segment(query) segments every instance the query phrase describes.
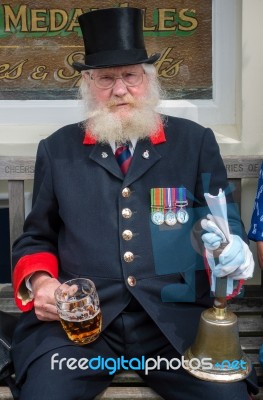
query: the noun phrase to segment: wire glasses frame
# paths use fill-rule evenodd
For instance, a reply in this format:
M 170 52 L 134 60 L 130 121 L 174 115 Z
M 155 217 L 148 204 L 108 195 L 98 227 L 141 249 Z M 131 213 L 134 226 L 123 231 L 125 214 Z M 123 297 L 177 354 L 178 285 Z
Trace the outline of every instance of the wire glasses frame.
M 103 75 L 95 77 L 93 75 L 89 75 L 91 80 L 93 80 L 96 87 L 102 89 L 108 89 L 112 88 L 115 84 L 117 79 L 121 79 L 124 84 L 128 87 L 138 86 L 142 83 L 143 79 L 144 71 L 138 73 L 132 72 L 125 72 L 120 75 L 122 76 L 108 75 Z

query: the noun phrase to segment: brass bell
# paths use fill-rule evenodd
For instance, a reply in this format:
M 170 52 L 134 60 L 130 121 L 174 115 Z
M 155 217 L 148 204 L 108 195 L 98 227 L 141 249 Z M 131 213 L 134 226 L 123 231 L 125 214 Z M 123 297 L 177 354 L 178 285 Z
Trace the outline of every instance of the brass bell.
M 215 297 L 214 306 L 202 312 L 200 320 L 198 332 L 195 341 L 190 348 L 187 349 L 184 355 L 185 366 L 187 371 L 191 374 L 200 379 L 208 381 L 223 382 L 232 382 L 245 379 L 251 371 L 251 363 L 249 359 L 242 349 L 239 340 L 237 317 L 233 312 L 227 310 L 226 297 Z M 222 294 L 222 287 L 226 284 L 227 278 L 217 278 L 216 285 L 223 285 L 220 290 Z M 217 294 L 219 289 L 216 289 Z

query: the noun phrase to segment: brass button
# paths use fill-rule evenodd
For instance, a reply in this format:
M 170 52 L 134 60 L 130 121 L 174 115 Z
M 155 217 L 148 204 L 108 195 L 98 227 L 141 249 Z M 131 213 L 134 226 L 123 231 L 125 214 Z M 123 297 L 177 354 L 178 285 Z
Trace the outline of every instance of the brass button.
M 132 216 L 132 212 L 129 208 L 125 208 L 122 210 L 122 214 L 123 218 L 126 218 L 127 219 L 131 217 Z
M 133 262 L 134 258 L 134 254 L 132 252 L 128 251 L 124 253 L 124 258 L 125 262 Z
M 122 195 L 125 199 L 126 198 L 130 197 L 131 193 L 131 190 L 127 187 L 125 187 L 122 191 Z
M 127 279 L 128 285 L 131 286 L 135 286 L 136 285 L 136 281 L 135 277 L 131 276 L 130 275 Z
M 128 230 L 124 230 L 122 234 L 122 238 L 127 241 L 132 239 L 133 235 L 132 231 Z

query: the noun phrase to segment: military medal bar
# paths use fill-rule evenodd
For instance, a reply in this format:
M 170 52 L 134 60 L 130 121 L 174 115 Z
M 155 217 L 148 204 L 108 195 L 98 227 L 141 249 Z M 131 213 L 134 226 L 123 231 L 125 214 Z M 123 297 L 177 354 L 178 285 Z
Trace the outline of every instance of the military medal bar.
M 164 211 L 163 192 L 163 188 L 152 188 L 151 191 L 151 219 L 154 224 L 159 225 L 163 224 L 164 220 Z
M 176 217 L 175 208 L 176 204 L 175 197 L 175 188 L 164 188 L 164 197 L 165 213 L 164 220 L 167 225 L 171 226 L 175 225 L 177 221 Z
M 151 218 L 152 222 L 156 225 L 161 225 L 165 223 L 169 226 L 175 225 L 177 221 L 182 224 L 185 224 L 189 219 L 189 215 L 186 210 L 188 203 L 186 196 L 186 188 L 182 187 L 183 188 L 151 188 Z
M 180 208 L 176 211 L 176 216 L 179 223 L 183 224 L 187 223 L 189 219 L 189 215 L 186 209 L 188 202 L 186 198 L 186 188 L 183 187 L 179 188 L 175 188 L 176 194 L 176 206 Z

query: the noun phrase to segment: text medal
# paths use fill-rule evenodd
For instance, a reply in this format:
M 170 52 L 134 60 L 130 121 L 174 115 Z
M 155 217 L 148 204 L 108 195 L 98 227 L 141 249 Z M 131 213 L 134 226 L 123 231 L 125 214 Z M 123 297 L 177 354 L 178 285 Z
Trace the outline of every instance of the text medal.
M 179 206 L 179 209 L 176 214 L 177 219 L 179 223 L 183 224 L 187 223 L 189 219 L 189 215 L 185 208 L 188 204 L 188 202 L 186 198 L 186 188 L 182 187 L 180 188 L 176 188 L 176 205 Z
M 163 188 L 152 188 L 151 191 L 151 218 L 152 222 L 156 225 L 160 225 L 163 224 L 164 220 L 164 209 L 163 192 Z
M 170 226 L 171 226 L 175 225 L 177 221 L 175 212 L 173 211 L 175 207 L 175 188 L 165 188 L 164 191 L 165 211 L 165 215 L 164 219 L 166 224 Z

